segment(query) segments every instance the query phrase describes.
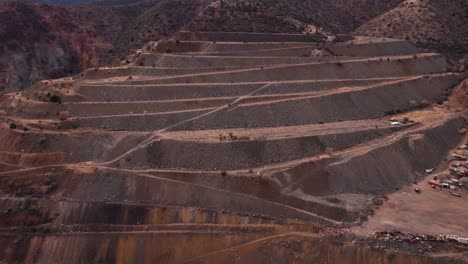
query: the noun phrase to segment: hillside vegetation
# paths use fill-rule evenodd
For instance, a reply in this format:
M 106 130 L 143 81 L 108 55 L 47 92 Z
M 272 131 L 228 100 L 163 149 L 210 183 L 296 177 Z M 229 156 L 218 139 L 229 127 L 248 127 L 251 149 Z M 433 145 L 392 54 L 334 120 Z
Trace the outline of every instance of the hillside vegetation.
M 395 8 L 371 20 L 358 28 L 357 32 L 366 35 L 391 37 L 405 39 L 411 42 L 417 46 L 424 49 L 440 51 L 449 56 L 455 62 L 461 59 L 468 51 L 468 6 L 466 0 L 406 0 Z

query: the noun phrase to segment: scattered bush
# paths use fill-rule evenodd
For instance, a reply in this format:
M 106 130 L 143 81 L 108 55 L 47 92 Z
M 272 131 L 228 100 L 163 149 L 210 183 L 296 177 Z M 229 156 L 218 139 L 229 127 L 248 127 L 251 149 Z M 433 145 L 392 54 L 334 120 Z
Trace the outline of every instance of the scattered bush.
M 233 141 L 238 139 L 237 135 L 236 137 L 231 131 L 229 134 L 229 137 L 232 142 Z
M 59 95 L 55 94 L 53 96 L 52 94 L 49 98 L 51 102 L 56 103 L 61 103 L 61 97 Z

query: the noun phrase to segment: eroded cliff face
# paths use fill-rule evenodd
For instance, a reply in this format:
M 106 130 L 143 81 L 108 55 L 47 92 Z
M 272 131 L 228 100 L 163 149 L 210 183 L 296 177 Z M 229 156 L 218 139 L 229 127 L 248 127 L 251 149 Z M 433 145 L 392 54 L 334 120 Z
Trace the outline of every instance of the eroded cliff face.
M 2 58 L 2 71 L 0 75 L 3 84 L 3 88 L 0 92 L 13 92 L 26 89 L 38 81 L 51 78 L 58 78 L 72 74 L 93 66 L 97 65 L 98 55 L 94 49 L 84 46 L 78 45 L 76 48 L 70 45 L 56 46 L 51 47 L 43 44 L 38 44 L 30 49 L 6 52 L 9 56 Z
M 98 65 L 100 59 L 104 60 L 112 54 L 112 42 L 116 40 L 122 29 L 121 23 L 123 19 L 122 14 L 112 7 L 65 7 L 40 4 L 29 4 L 18 2 L 12 2 L 0 5 L 0 51 L 2 55 L 0 59 L 0 93 L 19 91 L 29 87 L 36 82 L 40 80 L 57 78 L 67 76 Z

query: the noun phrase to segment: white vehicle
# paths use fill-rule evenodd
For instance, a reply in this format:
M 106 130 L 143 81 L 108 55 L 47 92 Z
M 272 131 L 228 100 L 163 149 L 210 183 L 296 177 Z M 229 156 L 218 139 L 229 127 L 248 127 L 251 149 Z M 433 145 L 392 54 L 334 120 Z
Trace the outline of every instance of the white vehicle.
M 425 170 L 426 174 L 430 174 L 434 172 L 435 170 L 435 168 L 429 168 L 431 169 L 427 169 Z

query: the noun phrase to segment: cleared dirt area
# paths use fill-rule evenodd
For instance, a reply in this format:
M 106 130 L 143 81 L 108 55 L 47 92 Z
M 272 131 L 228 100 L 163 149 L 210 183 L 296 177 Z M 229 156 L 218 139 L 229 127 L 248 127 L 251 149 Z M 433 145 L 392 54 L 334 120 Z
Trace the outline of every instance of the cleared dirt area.
M 348 36 L 346 41 L 328 41 L 316 34 L 302 35 L 205 32 L 181 32 L 177 38 L 154 43 L 129 66 L 89 70 L 76 77 L 40 82 L 27 92 L 3 95 L 0 102 L 0 243 L 7 249 L 0 254 L 0 261 L 18 263 L 373 263 L 467 263 L 467 246 L 449 240 L 443 245 L 433 241 L 406 242 L 385 240 L 374 236 L 373 231 L 389 231 L 466 236 L 466 196 L 461 186 L 456 190 L 462 197 L 432 188 L 426 183 L 425 170 L 435 167 L 442 169 L 451 150 L 457 149 L 459 162 L 465 162 L 468 153 L 462 145 L 466 132 L 464 114 L 446 101 L 453 88 L 463 81 L 465 74 L 448 72 L 446 59 L 438 54 L 420 52 L 404 40 Z M 460 168 L 451 177 L 458 182 L 463 182 L 464 170 Z
M 437 187 L 432 187 L 429 181 L 436 177 L 447 174 L 450 164 L 457 164 L 457 161 L 445 162 L 439 166 L 438 170 L 429 176 L 423 177 L 421 181 L 406 187 L 388 196 L 388 201 L 366 222 L 361 226 L 355 228 L 356 232 L 367 235 L 371 234 L 377 230 L 400 230 L 404 232 L 411 232 L 436 235 L 443 234 L 454 234 L 464 237 L 468 237 L 468 212 L 465 207 L 468 203 L 468 193 L 467 189 L 455 190 Z M 421 192 L 414 192 L 417 188 Z

